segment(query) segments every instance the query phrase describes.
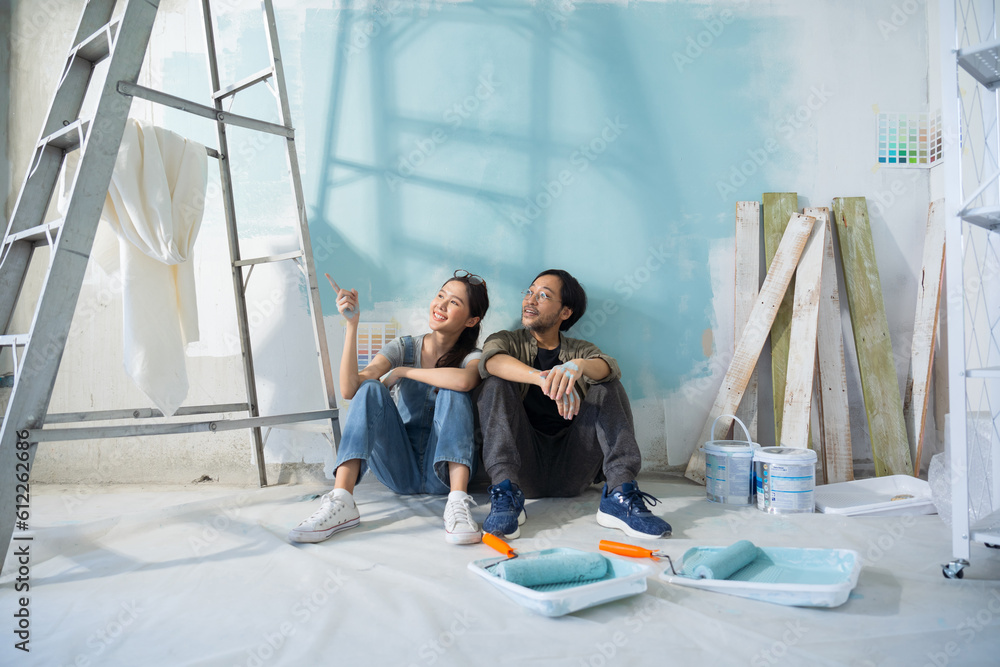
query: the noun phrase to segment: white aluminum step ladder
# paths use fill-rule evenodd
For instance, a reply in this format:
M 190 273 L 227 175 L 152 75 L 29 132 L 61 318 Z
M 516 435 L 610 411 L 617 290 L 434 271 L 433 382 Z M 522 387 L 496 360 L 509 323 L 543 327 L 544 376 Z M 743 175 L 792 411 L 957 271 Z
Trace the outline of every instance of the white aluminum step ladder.
M 116 0 L 89 0 L 83 11 L 68 58 L 0 248 L 0 348 L 11 347 L 14 364 L 14 383 L 0 432 L 0 539 L 4 559 L 15 529 L 29 529 L 30 508 L 24 501 L 37 442 L 218 431 L 250 428 L 261 487 L 267 484 L 260 428 L 322 420 L 335 450 L 340 437 L 338 414 L 282 64 L 271 0 L 261 2 L 271 66 L 229 87 L 220 85 L 210 1 L 201 0 L 214 104 L 207 106 L 136 85 L 158 8 L 156 0 L 133 0 L 113 19 Z M 219 146 L 208 155 L 218 158 L 247 397 L 246 403 L 181 407 L 173 418 L 141 423 L 144 418 L 164 417 L 158 410 L 146 408 L 46 415 L 133 97 L 138 97 L 216 120 Z M 294 260 L 308 279 L 310 314 L 316 348 L 316 357 L 326 394 L 325 409 L 260 417 L 245 296 L 246 285 L 255 264 Z M 226 131 L 229 124 L 284 137 L 297 214 L 299 250 L 266 257 L 242 258 L 240 250 Z M 7 332 L 35 247 L 50 246 L 49 262 L 28 334 Z M 266 83 L 277 98 L 280 125 L 224 112 L 223 101 L 258 83 Z M 68 153 L 78 150 L 80 155 L 64 218 L 48 222 L 43 221 Z M 108 71 L 91 121 L 79 118 L 95 64 L 108 60 Z M 125 425 L 49 427 L 53 424 L 120 419 L 139 420 Z M 206 417 L 246 411 L 247 418 L 230 419 Z

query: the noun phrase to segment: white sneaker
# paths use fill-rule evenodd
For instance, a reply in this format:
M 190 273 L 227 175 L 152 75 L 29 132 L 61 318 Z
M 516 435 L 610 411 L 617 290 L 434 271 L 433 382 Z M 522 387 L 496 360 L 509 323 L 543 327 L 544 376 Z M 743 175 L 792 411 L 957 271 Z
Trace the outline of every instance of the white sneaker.
M 461 491 L 451 491 L 444 512 L 444 520 L 446 531 L 446 541 L 455 544 L 468 544 L 480 542 L 481 536 L 479 525 L 471 518 L 470 505 L 476 504 L 471 495 Z
M 289 532 L 288 539 L 293 542 L 306 543 L 317 543 L 327 539 L 337 532 L 358 526 L 360 522 L 360 515 L 351 493 L 343 489 L 335 489 L 322 497 L 321 507 L 308 518 L 303 521 Z

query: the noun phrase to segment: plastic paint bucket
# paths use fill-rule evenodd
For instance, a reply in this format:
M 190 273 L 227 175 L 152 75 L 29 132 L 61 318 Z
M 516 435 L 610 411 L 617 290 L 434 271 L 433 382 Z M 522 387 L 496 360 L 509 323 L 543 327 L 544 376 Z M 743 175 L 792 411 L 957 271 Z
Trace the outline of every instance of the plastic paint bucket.
M 787 447 L 770 447 L 760 449 L 755 453 L 754 463 L 758 509 L 775 514 L 798 513 L 812 513 L 815 508 L 815 468 L 817 457 L 815 450 Z
M 753 463 L 754 452 L 759 449 L 759 445 L 751 441 L 748 431 L 742 421 L 731 415 L 723 415 L 731 418 L 741 426 L 747 440 L 708 440 L 701 449 L 705 457 L 706 496 L 709 501 L 733 505 L 752 505 L 754 501 L 754 490 Z M 712 423 L 712 434 L 714 438 L 715 428 L 720 416 Z

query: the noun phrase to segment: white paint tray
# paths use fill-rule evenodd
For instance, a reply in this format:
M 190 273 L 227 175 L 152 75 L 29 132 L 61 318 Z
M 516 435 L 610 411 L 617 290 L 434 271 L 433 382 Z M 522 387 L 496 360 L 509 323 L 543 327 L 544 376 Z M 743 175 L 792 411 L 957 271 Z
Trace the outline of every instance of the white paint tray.
M 881 516 L 934 514 L 936 510 L 928 482 L 909 475 L 894 475 L 888 476 L 830 484 L 816 487 L 815 492 L 816 507 L 819 512 L 855 516 Z
M 652 569 L 649 565 L 627 561 L 603 554 L 608 562 L 608 574 L 602 579 L 580 583 L 554 584 L 530 588 L 504 580 L 490 572 L 485 568 L 507 559 L 503 556 L 472 561 L 468 566 L 471 571 L 496 587 L 511 600 L 537 613 L 551 617 L 559 616 L 589 607 L 645 592 L 647 588 L 646 577 Z M 552 548 L 518 555 L 519 558 L 550 554 L 579 554 L 587 552 L 569 548 Z
M 661 578 L 669 583 L 789 606 L 834 607 L 844 604 L 857 583 L 862 566 L 860 556 L 856 551 L 843 549 L 823 549 L 776 547 L 759 547 L 760 555 L 751 563 L 724 580 L 698 579 L 672 574 L 669 569 L 661 574 Z M 727 547 L 697 547 L 690 559 L 692 566 L 699 559 Z

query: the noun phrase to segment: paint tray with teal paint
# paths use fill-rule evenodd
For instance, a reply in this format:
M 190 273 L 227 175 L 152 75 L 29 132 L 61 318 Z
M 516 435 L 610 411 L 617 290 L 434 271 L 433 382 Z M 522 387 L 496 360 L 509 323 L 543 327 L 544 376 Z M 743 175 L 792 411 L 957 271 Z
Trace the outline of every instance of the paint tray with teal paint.
M 700 579 L 672 574 L 669 569 L 659 576 L 668 583 L 790 606 L 836 607 L 846 602 L 857 583 L 862 566 L 860 556 L 856 551 L 843 549 L 796 548 L 780 547 L 758 547 L 758 557 L 725 579 Z M 683 570 L 693 570 L 699 561 L 727 547 L 694 547 L 684 554 Z
M 502 556 L 473 561 L 467 566 L 472 572 L 497 588 L 506 596 L 515 602 L 541 615 L 552 617 L 560 616 L 586 608 L 645 592 L 647 588 L 646 576 L 653 570 L 648 565 L 604 555 L 608 562 L 608 572 L 603 578 L 586 582 L 551 584 L 532 587 L 527 587 L 504 580 L 492 573 L 488 568 L 506 559 Z M 582 554 L 587 552 L 569 548 L 551 548 L 538 551 L 519 554 L 519 558 L 553 554 Z

